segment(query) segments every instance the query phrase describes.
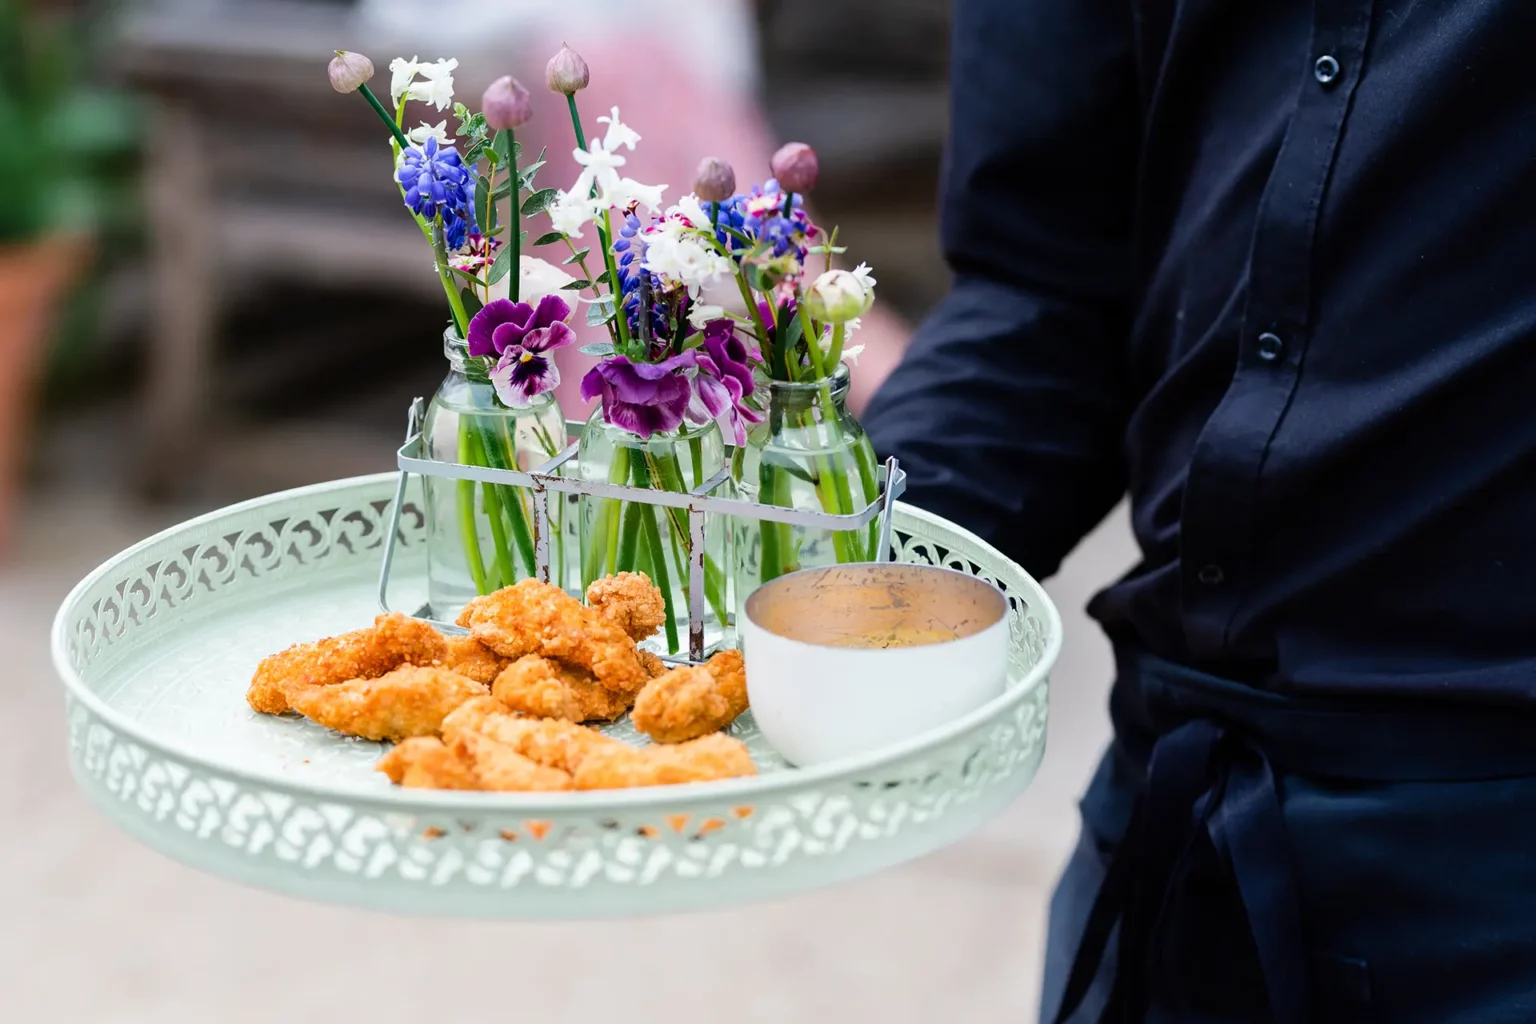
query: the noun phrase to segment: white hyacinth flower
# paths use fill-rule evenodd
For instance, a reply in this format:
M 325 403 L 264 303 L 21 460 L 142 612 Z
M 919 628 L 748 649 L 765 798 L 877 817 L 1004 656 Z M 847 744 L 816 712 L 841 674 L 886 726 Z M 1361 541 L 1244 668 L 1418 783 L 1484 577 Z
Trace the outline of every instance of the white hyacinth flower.
M 572 238 L 581 238 L 583 228 L 600 214 L 598 204 L 585 193 L 561 192 L 547 210 L 553 230 Z
M 434 62 L 422 63 L 419 68 L 419 72 L 423 77 L 433 80 L 438 80 L 451 77 L 452 73 L 459 65 L 457 59 L 450 58 Z
M 428 138 L 436 138 L 440 145 L 448 145 L 449 139 L 446 120 L 439 122 L 435 125 L 430 125 L 424 122 L 407 133 L 408 139 L 417 145 L 423 145 Z
M 626 177 L 620 179 L 614 188 L 605 191 L 604 196 L 605 206 L 623 209 L 635 203 L 645 207 L 649 212 L 662 208 L 666 185 L 648 186 Z
M 686 287 L 690 295 L 697 299 L 705 287 L 734 272 L 734 263 L 703 242 L 697 234 L 678 221 L 665 221 L 660 230 L 644 234 L 645 250 L 641 266 L 661 277 L 667 284 L 680 284 Z
M 445 74 L 435 78 L 426 78 L 411 85 L 406 94 L 409 99 L 430 104 L 440 111 L 446 109 L 453 103 L 454 89 L 454 81 L 451 75 Z
M 391 85 L 390 90 L 393 103 L 398 106 L 401 100 L 422 69 L 422 65 L 414 56 L 408 60 L 404 58 L 396 58 L 391 61 L 389 66 L 391 73 Z
M 605 150 L 612 152 L 622 145 L 633 151 L 642 137 L 632 129 L 620 121 L 619 108 L 615 105 L 611 110 L 611 116 L 599 116 L 595 121 L 609 125 L 602 145 Z
M 595 185 L 604 196 L 619 189 L 619 175 L 617 169 L 626 163 L 626 159 L 609 151 L 601 140 L 593 140 L 588 149 L 575 149 L 572 153 L 573 159 L 583 168 L 570 190 L 570 194 L 586 196 Z

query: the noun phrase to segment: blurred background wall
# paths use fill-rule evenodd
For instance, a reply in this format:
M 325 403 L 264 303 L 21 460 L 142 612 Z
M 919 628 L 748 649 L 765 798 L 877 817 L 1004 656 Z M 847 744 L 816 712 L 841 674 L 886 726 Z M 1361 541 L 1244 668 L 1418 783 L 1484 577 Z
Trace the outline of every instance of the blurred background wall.
M 703 155 L 725 156 L 745 183 L 766 178 L 768 156 L 782 140 L 808 140 L 821 154 L 824 175 L 813 200 L 820 221 L 839 225 L 852 262 L 868 258 L 881 278 L 882 308 L 894 315 L 874 327 L 855 399 L 861 402 L 899 354 L 906 332 L 946 286 L 933 232 L 935 182 L 944 130 L 947 4 L 939 0 L 499 0 L 118 0 L 114 3 L 7 0 L 19 24 L 66 23 L 73 69 L 62 80 L 69 90 L 94 89 L 113 106 L 83 132 L 112 157 L 92 183 L 112 193 L 89 219 L 100 242 L 87 267 L 74 260 L 46 340 L 42 445 L 24 448 L 18 472 L 36 481 L 54 470 L 43 452 L 55 432 L 112 436 L 111 473 L 125 492 L 145 499 L 216 501 L 387 466 L 410 397 L 430 394 L 442 374 L 440 288 L 392 184 L 384 136 L 359 98 L 332 93 L 322 70 L 331 48 L 369 53 L 384 79 L 391 56 L 457 57 L 456 94 L 473 105 L 489 80 L 510 71 L 531 86 L 537 111 L 524 145 L 550 147 L 543 184 L 569 183 L 577 171 L 561 102 L 542 88 L 544 61 L 563 41 L 580 50 L 594 69 L 593 85 L 579 96 L 587 122 L 616 105 L 644 139 L 626 171 L 681 195 Z M 576 368 L 561 395 L 570 415 L 580 415 Z M 408 116 L 432 124 L 452 115 L 412 103 Z
M 947 852 L 851 886 L 758 908 L 656 921 L 560 926 L 410 921 L 302 904 L 204 877 L 133 844 L 84 803 L 67 774 L 58 689 L 45 653 L 48 620 L 70 586 L 104 557 L 188 515 L 242 498 L 323 479 L 391 469 L 409 399 L 430 394 L 443 376 L 441 296 L 427 256 L 392 187 L 386 142 L 360 98 L 333 93 L 323 71 L 335 47 L 369 54 L 386 83 L 391 56 L 458 57 L 457 94 L 474 105 L 487 81 L 512 72 L 534 91 L 536 119 L 519 138 L 551 149 L 541 185 L 571 181 L 569 125 L 542 86 L 544 61 L 565 40 L 590 61 L 594 83 L 580 98 L 587 122 L 614 105 L 644 138 L 627 171 L 685 192 L 700 156 L 726 156 L 744 183 L 765 178 L 772 148 L 791 138 L 813 143 L 823 160 L 814 212 L 876 270 L 886 323 L 870 326 L 856 377 L 866 396 L 947 282 L 935 241 L 934 193 L 945 123 L 946 0 L 0 0 L 0 541 L 0 636 L 11 672 L 0 683 L 0 822 L 0 988 L 18 1021 L 319 1021 L 366 1012 L 372 1020 L 631 1022 L 1033 1020 L 1044 909 L 1057 867 L 1075 837 L 1075 800 L 1103 743 L 1109 652 L 1079 609 L 1089 593 L 1133 559 L 1123 520 L 1113 517 L 1050 584 L 1067 619 L 1067 645 L 1052 688 L 1052 746 L 1035 787 L 992 828 Z M 451 115 L 413 110 L 431 124 Z

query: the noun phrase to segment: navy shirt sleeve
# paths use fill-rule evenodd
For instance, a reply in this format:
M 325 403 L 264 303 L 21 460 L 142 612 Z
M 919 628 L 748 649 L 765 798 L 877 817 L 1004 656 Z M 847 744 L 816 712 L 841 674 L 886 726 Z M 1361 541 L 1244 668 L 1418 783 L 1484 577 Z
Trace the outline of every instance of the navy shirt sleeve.
M 1122 439 L 1130 402 L 1127 344 L 1131 281 L 1131 228 L 1139 112 L 1129 7 L 1120 0 L 958 0 L 953 13 L 951 127 L 942 186 L 942 243 L 954 278 L 951 292 L 917 333 L 908 355 L 876 397 L 864 421 L 881 455 L 897 455 L 909 475 L 908 501 L 966 526 L 1011 555 L 1039 578 L 1052 574 L 1065 555 L 1120 497 L 1125 487 Z

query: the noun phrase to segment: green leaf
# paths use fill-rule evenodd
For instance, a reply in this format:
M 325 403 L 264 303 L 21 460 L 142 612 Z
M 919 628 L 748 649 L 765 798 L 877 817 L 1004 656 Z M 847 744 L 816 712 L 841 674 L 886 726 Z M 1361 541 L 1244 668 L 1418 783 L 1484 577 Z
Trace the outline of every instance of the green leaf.
M 470 380 L 482 383 L 488 383 L 490 379 L 489 375 L 494 366 L 494 358 L 487 356 L 471 357 L 464 360 L 465 374 Z
M 586 322 L 588 326 L 598 327 L 607 324 L 614 316 L 614 304 L 612 298 L 604 298 L 603 300 L 590 304 L 587 309 Z
M 487 208 L 487 196 L 490 189 L 490 180 L 485 176 L 480 174 L 477 178 L 475 190 L 473 209 L 478 219 Z
M 588 255 L 590 248 L 583 248 L 575 252 L 569 257 L 563 261 L 563 265 L 568 265 L 578 263 Z
M 482 309 L 482 303 L 472 290 L 466 287 L 461 290 L 461 297 L 465 310 L 467 316 L 471 318 Z
M 595 278 L 595 283 L 607 285 L 610 289 L 614 288 L 610 272 L 611 271 L 605 270 Z
M 551 231 L 542 235 L 533 243 L 535 247 L 556 243 L 563 240 L 566 237 L 560 232 Z
M 521 151 L 521 145 L 515 141 L 510 131 L 502 130 L 495 134 L 492 145 L 502 164 L 514 168 Z
M 495 167 L 494 153 L 487 150 L 484 142 L 476 142 L 467 149 L 461 158 L 465 166 L 473 165 L 483 156 L 489 157 L 491 166 Z
M 561 286 L 561 290 L 569 290 L 578 291 L 590 287 L 593 282 L 583 279 L 578 279 Z
M 730 236 L 741 242 L 746 246 L 750 248 L 753 244 L 752 240 L 747 236 L 735 228 L 721 224 L 721 228 Z
M 545 211 L 558 194 L 558 190 L 550 188 L 536 191 L 531 194 L 524 200 L 520 211 L 523 216 L 532 216 Z
M 527 190 L 533 191 L 535 173 L 546 164 L 545 157 L 548 147 L 542 148 L 536 161 L 523 168 L 521 172 L 521 187 Z
M 487 279 L 487 283 L 493 285 L 503 279 L 512 268 L 511 249 L 504 246 L 497 254 L 491 266 Z
M 463 136 L 469 134 L 471 130 L 470 121 L 471 115 L 467 107 L 461 102 L 455 102 L 454 107 L 454 116 L 460 121 L 460 125 L 456 132 L 456 136 Z
M 615 346 L 610 342 L 602 342 L 581 346 L 578 350 L 581 354 L 599 357 L 606 357 L 615 354 Z
M 761 268 L 757 264 L 745 261 L 742 265 L 742 270 L 749 286 L 752 290 L 765 292 L 771 290 L 772 284 L 766 280 Z
M 513 179 L 509 177 L 496 186 L 493 196 L 497 201 L 505 198 L 512 192 Z
M 474 275 L 462 270 L 455 268 L 450 268 L 452 273 L 461 279 L 467 284 L 471 286 L 479 286 L 483 284 L 480 279 Z
M 788 319 L 788 324 L 784 331 L 784 339 L 783 346 L 786 350 L 794 348 L 803 335 L 803 324 L 799 316 L 790 317 L 781 313 L 780 324 L 784 328 L 784 321 Z

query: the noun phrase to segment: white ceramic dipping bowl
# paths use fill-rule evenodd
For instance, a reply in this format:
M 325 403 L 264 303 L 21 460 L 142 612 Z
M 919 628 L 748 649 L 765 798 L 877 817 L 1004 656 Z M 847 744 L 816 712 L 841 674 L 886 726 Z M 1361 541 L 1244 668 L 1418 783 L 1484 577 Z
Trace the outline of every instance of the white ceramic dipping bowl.
M 805 766 L 871 752 L 921 734 L 971 712 L 1004 691 L 1009 655 L 1008 605 L 1002 591 L 985 580 L 953 570 L 920 564 L 863 563 L 804 570 L 775 579 L 750 594 L 740 626 L 750 702 L 758 727 L 773 746 L 793 764 Z

